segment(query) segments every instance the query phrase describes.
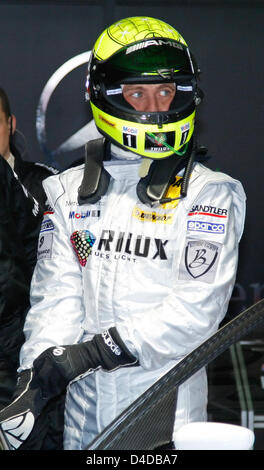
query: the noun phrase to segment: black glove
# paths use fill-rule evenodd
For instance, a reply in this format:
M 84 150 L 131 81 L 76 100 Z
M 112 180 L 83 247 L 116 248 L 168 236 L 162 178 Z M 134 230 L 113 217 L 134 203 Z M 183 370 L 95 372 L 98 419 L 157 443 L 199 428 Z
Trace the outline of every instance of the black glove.
M 71 381 L 82 375 L 93 371 L 99 368 L 109 371 L 121 367 L 138 365 L 137 360 L 126 347 L 114 326 L 102 334 L 95 335 L 92 340 L 83 343 L 59 347 L 50 347 L 45 351 L 34 361 L 33 366 L 42 392 L 42 396 L 46 398 L 50 398 L 59 394 L 64 390 Z
M 12 448 L 17 449 L 25 440 L 29 435 L 33 428 L 36 419 L 50 399 L 58 395 L 64 391 L 69 383 L 73 380 L 94 371 L 99 368 L 110 371 L 122 367 L 138 365 L 138 361 L 129 351 L 121 339 L 115 327 L 113 327 L 101 334 L 95 335 L 91 341 L 72 345 L 51 347 L 44 351 L 33 363 L 33 368 L 29 370 L 22 372 L 19 377 L 19 381 L 14 398 L 11 404 L 0 412 L 0 423 L 2 431 L 4 432 Z
M 9 446 L 11 450 L 17 449 L 27 438 L 32 430 L 36 419 L 47 403 L 48 401 L 42 398 L 41 391 L 32 368 L 19 373 L 16 389 L 11 404 L 0 411 L 0 427 L 3 434 L 4 434 L 6 446 Z

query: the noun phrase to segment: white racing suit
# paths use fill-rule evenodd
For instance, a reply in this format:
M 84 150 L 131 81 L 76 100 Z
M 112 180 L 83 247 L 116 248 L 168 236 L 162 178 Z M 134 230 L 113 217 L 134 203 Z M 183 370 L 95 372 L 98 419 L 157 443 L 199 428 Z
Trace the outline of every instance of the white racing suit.
M 31 298 L 32 306 L 26 319 L 25 332 L 26 341 L 21 351 L 21 370 L 31 367 L 34 359 L 48 347 L 85 341 L 114 325 L 126 345 L 139 360 L 140 367 L 123 368 L 110 372 L 101 370 L 71 383 L 68 389 L 66 402 L 64 444 L 65 449 L 83 449 L 117 416 L 164 373 L 216 331 L 227 310 L 235 280 L 238 256 L 238 244 L 243 231 L 245 212 L 245 194 L 239 182 L 220 172 L 213 172 L 196 162 L 192 173 L 186 198 L 152 208 L 140 202 L 136 194 L 140 162 L 110 161 L 105 167 L 111 176 L 107 194 L 96 204 L 78 206 L 77 193 L 83 177 L 83 165 L 46 179 L 44 185 L 51 208 L 45 215 L 40 233 L 38 260 L 32 281 Z M 180 386 L 176 411 L 175 430 L 187 422 L 206 420 L 207 392 L 206 373 L 202 369 Z M 169 197 L 175 197 L 179 188 L 176 180 L 167 193 Z M 85 237 L 90 249 L 80 241 L 79 235 Z

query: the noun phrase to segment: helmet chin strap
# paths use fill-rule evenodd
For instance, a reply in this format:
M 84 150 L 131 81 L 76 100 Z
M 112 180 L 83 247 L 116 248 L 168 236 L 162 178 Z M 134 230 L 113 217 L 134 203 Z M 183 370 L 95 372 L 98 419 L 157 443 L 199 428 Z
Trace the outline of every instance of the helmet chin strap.
M 171 155 L 170 157 L 163 159 L 150 161 L 150 165 L 147 164 L 145 169 L 141 170 L 142 176 L 137 185 L 137 193 L 138 197 L 142 203 L 152 206 L 158 204 L 162 204 L 174 200 L 174 198 L 166 198 L 165 195 L 169 186 L 173 182 L 175 177 L 180 171 L 184 169 L 184 173 L 182 181 L 180 198 L 186 197 L 192 168 L 195 161 L 199 161 L 203 162 L 208 160 L 207 154 L 207 149 L 204 147 L 197 148 L 192 138 L 188 147 L 182 156 Z M 78 192 L 78 204 L 96 204 L 107 191 L 110 179 L 110 176 L 103 166 L 103 161 L 109 159 L 109 148 L 110 142 L 104 138 L 100 138 L 88 142 L 85 147 L 85 163 L 83 179 Z

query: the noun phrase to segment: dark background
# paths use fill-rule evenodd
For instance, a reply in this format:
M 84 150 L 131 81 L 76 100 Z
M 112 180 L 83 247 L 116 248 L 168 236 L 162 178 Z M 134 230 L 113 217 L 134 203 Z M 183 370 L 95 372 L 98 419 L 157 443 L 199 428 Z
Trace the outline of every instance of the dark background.
M 227 317 L 229 319 L 261 298 L 264 292 L 263 267 L 264 254 L 263 239 L 263 185 L 264 163 L 263 147 L 264 75 L 263 53 L 264 35 L 264 1 L 216 1 L 139 0 L 125 1 L 112 0 L 104 1 L 7 1 L 1 0 L 0 9 L 1 32 L 0 49 L 0 86 L 4 88 L 10 97 L 12 112 L 16 115 L 19 129 L 25 137 L 17 135 L 17 145 L 22 149 L 25 159 L 52 164 L 62 169 L 83 155 L 82 147 L 66 152 L 58 152 L 57 148 L 91 119 L 91 114 L 84 100 L 84 88 L 86 73 L 86 65 L 79 66 L 62 79 L 51 96 L 45 115 L 45 126 L 41 140 L 37 135 L 36 121 L 37 111 L 43 90 L 51 76 L 68 60 L 90 50 L 95 40 L 106 26 L 124 17 L 143 15 L 155 17 L 170 23 L 182 34 L 196 57 L 202 72 L 200 85 L 206 96 L 199 110 L 200 144 L 207 146 L 212 158 L 207 166 L 225 172 L 242 182 L 248 198 L 245 231 L 240 247 L 240 260 L 236 284 Z M 251 338 L 263 339 L 263 330 L 258 329 L 251 334 Z

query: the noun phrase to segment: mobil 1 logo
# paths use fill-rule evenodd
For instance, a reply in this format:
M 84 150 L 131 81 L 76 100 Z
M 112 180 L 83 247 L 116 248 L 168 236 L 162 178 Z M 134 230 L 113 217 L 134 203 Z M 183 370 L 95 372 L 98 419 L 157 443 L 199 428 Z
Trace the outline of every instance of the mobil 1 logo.
M 130 127 L 126 126 L 123 126 L 123 145 L 128 147 L 136 149 L 137 147 L 137 129 L 135 128 Z
M 187 240 L 182 256 L 179 271 L 179 280 L 196 280 L 208 283 L 213 283 L 214 281 L 219 261 L 222 245 L 216 242 L 210 242 L 203 240 Z

